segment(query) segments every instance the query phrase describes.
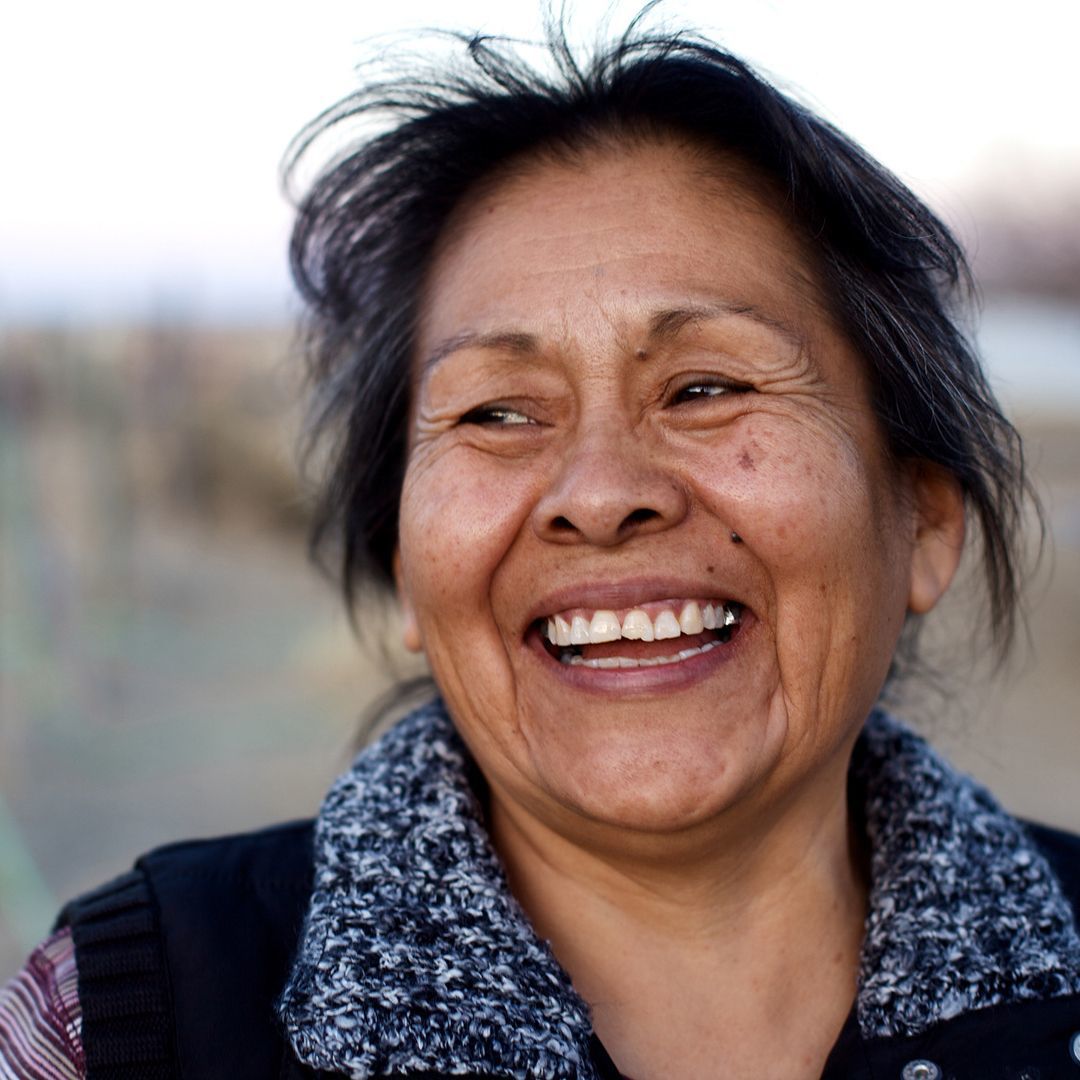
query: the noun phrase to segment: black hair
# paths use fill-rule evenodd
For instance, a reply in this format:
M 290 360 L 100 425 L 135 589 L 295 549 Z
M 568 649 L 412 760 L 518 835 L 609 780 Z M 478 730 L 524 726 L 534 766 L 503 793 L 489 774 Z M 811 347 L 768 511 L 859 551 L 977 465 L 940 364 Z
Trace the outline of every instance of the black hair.
M 450 35 L 458 46 L 456 60 L 438 69 L 415 63 L 408 75 L 373 82 L 314 119 L 295 139 L 285 161 L 287 183 L 318 141 L 352 121 L 377 122 L 381 130 L 342 149 L 322 170 L 300 202 L 290 250 L 294 277 L 308 306 L 307 342 L 313 393 L 309 432 L 323 471 L 312 550 L 333 556 L 350 610 L 362 585 L 390 586 L 405 463 L 410 379 L 419 298 L 434 249 L 455 207 L 476 187 L 529 155 L 569 152 L 600 142 L 652 132 L 683 136 L 744 162 L 771 181 L 791 219 L 812 242 L 834 316 L 868 367 L 875 409 L 893 457 L 933 462 L 957 478 L 981 543 L 991 631 L 1003 654 L 1013 638 L 1019 597 L 1022 512 L 1029 490 L 1019 436 L 1000 410 L 959 318 L 974 289 L 964 254 L 949 230 L 909 189 L 841 132 L 762 78 L 740 59 L 692 33 L 649 32 L 640 15 L 621 37 L 579 59 L 558 19 L 549 22 L 545 71 L 527 64 L 518 45 L 501 39 Z

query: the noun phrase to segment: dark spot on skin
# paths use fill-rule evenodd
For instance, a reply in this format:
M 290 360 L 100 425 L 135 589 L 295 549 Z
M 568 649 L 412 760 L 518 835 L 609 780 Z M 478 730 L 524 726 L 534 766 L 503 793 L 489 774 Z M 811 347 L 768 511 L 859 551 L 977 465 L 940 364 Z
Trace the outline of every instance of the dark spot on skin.
M 739 463 L 742 468 L 748 471 L 755 471 L 755 464 L 748 451 L 744 450 L 739 459 Z
M 736 544 L 740 544 L 743 542 L 741 536 L 733 530 L 731 533 L 731 538 L 732 542 Z
M 713 565 L 708 565 L 706 568 L 707 573 L 711 574 L 715 572 L 715 569 Z
M 640 361 L 646 361 L 648 358 L 648 353 L 646 349 L 642 348 L 638 348 L 636 351 L 636 358 Z

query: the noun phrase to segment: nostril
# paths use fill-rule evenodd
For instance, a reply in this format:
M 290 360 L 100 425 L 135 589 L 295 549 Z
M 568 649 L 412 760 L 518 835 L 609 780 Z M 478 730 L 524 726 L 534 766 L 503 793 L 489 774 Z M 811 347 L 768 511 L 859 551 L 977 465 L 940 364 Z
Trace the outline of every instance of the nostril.
M 620 527 L 623 530 L 645 523 L 660 516 L 658 512 L 652 509 L 646 508 L 638 508 L 625 517 Z
M 554 518 L 551 522 L 551 528 L 560 532 L 569 532 L 576 531 L 574 526 L 571 521 L 564 516 L 561 515 Z

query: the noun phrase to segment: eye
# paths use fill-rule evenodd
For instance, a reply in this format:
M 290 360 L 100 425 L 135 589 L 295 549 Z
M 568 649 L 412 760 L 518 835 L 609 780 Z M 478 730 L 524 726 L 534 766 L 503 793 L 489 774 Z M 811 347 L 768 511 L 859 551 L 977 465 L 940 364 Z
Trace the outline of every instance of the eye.
M 471 410 L 462 416 L 459 424 L 487 425 L 524 425 L 535 424 L 533 420 L 520 411 L 501 405 L 486 405 Z
M 669 404 L 675 405 L 703 401 L 724 396 L 750 392 L 754 389 L 749 385 L 715 377 L 687 379 L 682 385 L 677 385 L 672 388 L 669 398 Z

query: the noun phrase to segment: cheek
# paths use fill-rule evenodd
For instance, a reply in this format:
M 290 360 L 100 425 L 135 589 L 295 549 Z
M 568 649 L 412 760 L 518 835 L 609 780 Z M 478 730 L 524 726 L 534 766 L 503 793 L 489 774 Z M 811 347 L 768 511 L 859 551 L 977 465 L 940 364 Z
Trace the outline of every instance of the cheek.
M 838 660 L 862 638 L 880 638 L 880 652 L 891 652 L 905 613 L 910 552 L 905 549 L 904 530 L 890 479 L 873 442 L 865 448 L 854 437 L 827 426 L 817 427 L 763 418 L 745 426 L 722 452 L 698 461 L 699 490 L 704 500 L 714 498 L 712 513 L 742 537 L 747 555 L 761 568 L 767 580 L 768 613 L 779 647 L 810 662 L 824 664 L 824 656 L 835 649 Z
M 804 431 L 785 424 L 758 423 L 739 433 L 726 452 L 700 464 L 701 490 L 718 493 L 715 512 L 743 538 L 742 556 L 761 570 L 765 583 L 765 623 L 775 648 L 779 694 L 794 739 L 810 736 L 812 745 L 860 721 L 879 694 L 903 622 L 906 592 L 902 535 L 891 482 L 873 448 L 865 453 L 854 439 L 837 437 L 830 431 Z M 841 727 L 821 723 L 821 717 L 837 717 Z
M 843 559 L 852 546 L 863 547 L 876 526 L 871 497 L 872 484 L 864 459 L 851 441 L 813 430 L 799 430 L 795 424 L 748 423 L 724 453 L 701 460 L 697 471 L 706 500 L 714 493 L 728 504 L 733 527 L 758 556 L 778 569 L 826 568 Z
M 427 612 L 455 612 L 455 621 L 468 610 L 486 606 L 492 577 L 528 516 L 528 487 L 525 476 L 506 476 L 506 470 L 487 469 L 455 460 L 455 455 L 449 454 L 442 460 L 409 464 L 403 486 L 399 526 L 399 540 L 405 587 L 420 619 Z

